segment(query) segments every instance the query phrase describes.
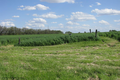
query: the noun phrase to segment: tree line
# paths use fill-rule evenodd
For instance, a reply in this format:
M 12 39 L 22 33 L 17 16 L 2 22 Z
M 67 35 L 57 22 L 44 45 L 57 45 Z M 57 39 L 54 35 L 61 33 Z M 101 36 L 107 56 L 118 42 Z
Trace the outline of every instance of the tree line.
M 47 29 L 43 30 L 39 29 L 32 29 L 24 28 L 10 27 L 8 28 L 4 26 L 0 26 L 0 35 L 19 35 L 32 34 L 63 34 L 63 32 L 59 30 L 53 30 Z

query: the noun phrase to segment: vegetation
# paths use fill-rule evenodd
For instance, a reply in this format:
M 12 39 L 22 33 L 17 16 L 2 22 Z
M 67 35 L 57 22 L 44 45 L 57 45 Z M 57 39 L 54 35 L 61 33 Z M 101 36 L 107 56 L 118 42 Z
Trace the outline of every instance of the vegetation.
M 117 40 L 120 41 L 120 31 L 112 30 L 108 31 L 110 32 L 99 32 L 99 36 L 102 36 L 112 38 Z
M 78 42 L 83 41 L 90 41 L 95 40 L 93 41 L 99 40 L 99 37 L 95 38 L 94 34 L 74 34 L 70 35 L 57 35 L 55 36 L 51 35 L 46 37 L 34 38 L 27 40 L 27 39 L 22 42 L 21 43 L 19 46 L 41 46 L 52 45 L 56 45 L 66 43 Z
M 120 49 L 120 44 L 117 40 L 105 37 L 101 37 L 102 41 L 84 41 L 72 43 L 63 44 L 59 45 L 51 46 L 26 46 L 28 47 L 20 46 L 15 46 L 11 45 L 3 46 L 0 47 L 0 80 L 119 80 L 120 78 Z
M 20 46 L 39 46 L 54 45 L 68 43 L 76 42 L 85 41 L 95 41 L 100 40 L 99 35 L 96 39 L 95 36 L 95 34 L 91 34 L 87 33 L 86 34 L 82 33 L 80 34 L 74 34 L 70 35 L 66 34 L 51 34 L 47 35 L 49 34 L 45 35 L 46 34 L 40 35 L 16 35 L 6 36 L 8 35 L 4 36 L 0 36 L 0 44 L 3 45 L 14 44 Z M 20 37 L 21 44 L 18 45 L 18 41 Z
M 108 32 L 99 32 L 100 38 L 99 37 L 95 38 L 95 33 L 84 33 L 70 34 L 72 35 L 66 34 L 56 34 L 28 35 L 4 35 L 0 36 L 0 80 L 119 80 L 120 78 L 120 49 L 119 35 L 120 31 L 113 31 L 115 30 Z M 22 44 L 18 45 L 18 41 L 19 37 L 21 39 L 21 43 Z M 19 46 L 13 46 L 15 45 L 13 44 L 17 45 Z M 45 45 L 49 45 L 50 46 L 45 46 Z
M 32 34 L 63 34 L 63 32 L 58 30 L 48 30 L 50 29 L 43 30 L 39 29 L 35 29 L 21 28 L 23 29 L 15 27 L 11 27 L 7 28 L 7 27 L 0 26 L 0 35 L 19 35 Z
M 68 31 L 66 31 L 65 34 L 70 34 L 71 36 L 72 32 Z

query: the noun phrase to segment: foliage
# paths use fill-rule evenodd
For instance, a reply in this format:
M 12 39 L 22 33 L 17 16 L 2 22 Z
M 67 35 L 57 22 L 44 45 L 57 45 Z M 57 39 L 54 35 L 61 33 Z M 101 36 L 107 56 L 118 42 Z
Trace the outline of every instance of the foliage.
M 102 36 L 112 38 L 117 40 L 120 41 L 120 31 L 112 30 L 108 31 L 110 32 L 99 32 L 99 36 Z
M 66 43 L 78 42 L 83 41 L 90 41 L 94 40 L 92 41 L 99 40 L 99 35 L 96 39 L 94 35 L 95 34 L 90 34 L 88 33 L 84 34 L 84 33 L 77 34 L 79 33 L 77 33 L 75 34 L 70 35 L 66 34 L 49 34 L 35 35 L 8 35 L 0 36 L 0 44 L 3 45 L 13 44 L 18 45 L 19 38 L 20 38 L 21 44 L 18 46 L 39 46 L 54 45 Z
M 65 34 L 72 34 L 72 32 L 68 31 L 66 31 Z
M 39 46 L 54 45 L 66 43 L 78 42 L 83 41 L 92 41 L 99 40 L 99 37 L 95 38 L 94 34 L 73 34 L 71 35 L 56 35 L 52 36 L 54 35 L 49 36 L 45 36 L 36 38 L 32 38 L 27 40 L 27 39 L 21 42 L 22 43 L 18 46 Z
M 50 30 L 48 29 L 44 30 L 38 29 L 34 29 L 22 28 L 23 29 L 15 27 L 11 27 L 7 28 L 7 27 L 0 26 L 0 35 L 16 35 L 29 34 L 63 34 L 63 32 L 58 30 Z

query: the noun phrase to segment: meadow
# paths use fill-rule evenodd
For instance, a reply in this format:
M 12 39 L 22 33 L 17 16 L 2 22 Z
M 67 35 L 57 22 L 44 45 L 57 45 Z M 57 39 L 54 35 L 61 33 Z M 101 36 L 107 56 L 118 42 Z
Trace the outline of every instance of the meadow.
M 55 45 L 39 46 L 22 46 L 16 45 L 14 44 L 18 43 L 18 38 L 21 37 L 21 45 L 28 36 L 29 35 L 14 35 L 14 40 L 16 37 L 16 42 L 13 42 L 9 43 L 3 44 L 1 42 L 0 51 L 0 80 L 120 80 L 120 44 L 119 40 L 101 36 L 99 38 L 95 38 L 92 34 L 89 35 L 86 33 L 88 36 L 83 39 L 79 41 L 78 34 L 69 35 L 69 36 L 68 40 L 72 38 L 73 38 L 73 40 L 73 42 L 64 42 L 60 44 Z M 30 35 L 29 38 L 34 37 L 34 39 L 30 41 L 33 42 L 35 38 L 44 37 L 45 35 Z M 0 39 L 11 38 L 12 40 L 13 35 L 11 36 L 0 36 Z M 67 35 L 60 35 L 59 39 L 61 36 L 65 37 Z M 77 41 L 74 41 L 75 38 L 76 39 L 77 37 Z M 55 33 L 53 37 L 56 37 Z M 46 35 L 49 39 L 50 35 L 49 36 Z M 82 35 L 80 34 L 79 34 L 80 37 Z M 11 39 L 6 39 L 9 40 Z

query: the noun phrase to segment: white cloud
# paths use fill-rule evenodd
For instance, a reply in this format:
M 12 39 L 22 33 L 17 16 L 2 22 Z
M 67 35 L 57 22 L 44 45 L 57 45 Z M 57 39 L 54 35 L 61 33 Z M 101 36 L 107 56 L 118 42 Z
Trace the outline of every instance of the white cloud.
M 0 25 L 3 26 L 9 27 L 14 26 L 16 25 L 12 22 L 8 21 L 4 22 L 1 22 Z
M 103 20 L 99 21 L 100 24 L 110 25 L 109 24 L 107 21 Z
M 77 32 L 81 32 L 88 31 L 89 27 L 79 26 L 66 26 L 66 31 L 71 31 L 76 33 Z
M 34 6 L 26 6 L 21 10 L 36 10 L 36 7 Z
M 34 15 L 32 16 L 39 17 L 39 15 L 37 14 L 32 14 Z
M 47 7 L 41 4 L 37 4 L 35 7 L 39 10 L 46 10 L 50 8 L 48 7 Z
M 18 18 L 21 16 L 14 16 L 16 15 L 13 16 L 11 17 Z
M 31 28 L 27 26 L 25 28 L 29 29 Z
M 33 21 L 35 21 L 35 23 L 41 23 L 46 24 L 47 21 L 45 19 L 39 18 L 33 18 Z
M 33 20 L 28 21 L 26 24 L 27 28 L 28 27 L 41 28 L 45 27 L 45 24 L 48 22 L 44 19 L 40 18 L 33 18 Z
M 24 7 L 22 4 L 20 7 Z
M 53 19 L 60 18 L 64 16 L 65 15 L 57 15 L 53 12 L 49 12 L 51 13 L 43 14 L 44 15 L 33 14 L 33 16 L 38 17 L 46 18 Z
M 52 22 L 54 24 L 58 22 Z
M 62 22 L 61 24 L 60 22 L 59 26 L 63 26 Z
M 97 5 L 101 5 L 101 3 L 97 2 L 96 1 Z
M 104 9 L 98 10 L 100 9 L 96 9 L 91 11 L 93 13 L 97 13 L 99 15 L 120 15 L 120 10 L 108 9 Z
M 120 22 L 120 20 L 114 20 L 114 22 Z
M 89 5 L 89 7 L 92 7 L 92 5 Z
M 97 6 L 93 4 L 91 4 L 93 5 L 89 5 L 89 7 Z M 98 6 L 102 4 L 98 2 L 97 2 L 96 3 Z
M 81 26 L 88 27 L 91 25 L 85 24 L 84 24 Z
M 119 21 L 120 23 L 120 20 L 114 20 L 114 22 L 118 22 L 117 25 L 120 25 Z
M 66 2 L 71 3 L 75 3 L 75 0 L 40 0 L 40 1 L 52 3 L 65 3 Z
M 83 21 L 92 20 L 96 20 L 95 16 L 81 12 L 73 12 L 70 18 L 66 18 L 66 20 L 79 21 Z
M 78 23 L 73 23 L 76 25 L 81 25 Z
M 73 25 L 73 22 L 70 21 L 66 23 L 69 25 Z
M 61 26 L 59 27 L 62 28 L 65 26 L 61 23 L 57 25 Z
M 71 22 L 73 21 L 68 21 L 67 24 L 70 25 L 79 25 L 79 23 Z
M 24 10 L 20 8 L 19 8 L 16 10 Z
M 20 6 L 21 8 L 16 9 L 18 10 L 37 10 L 35 9 L 42 10 L 46 10 L 50 8 L 41 4 L 38 4 L 34 6 L 22 6 L 24 5 Z

